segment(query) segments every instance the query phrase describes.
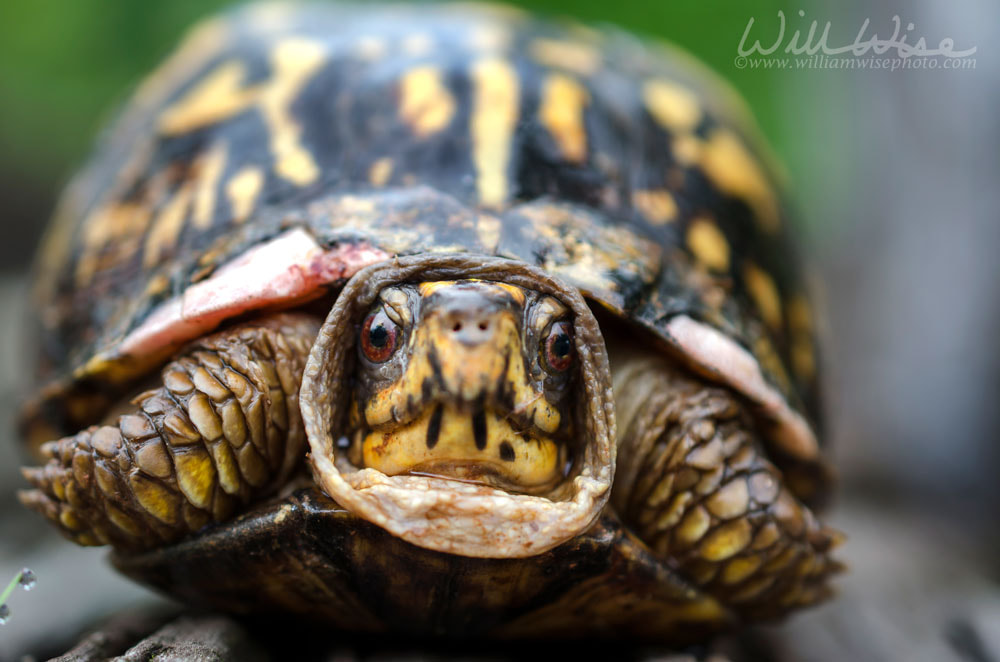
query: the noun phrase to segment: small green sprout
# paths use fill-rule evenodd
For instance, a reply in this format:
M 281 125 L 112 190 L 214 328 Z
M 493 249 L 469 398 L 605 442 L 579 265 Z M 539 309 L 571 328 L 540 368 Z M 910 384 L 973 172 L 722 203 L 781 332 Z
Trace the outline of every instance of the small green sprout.
M 11 581 L 4 590 L 0 594 L 0 625 L 6 624 L 10 617 L 10 610 L 7 604 L 7 600 L 18 586 L 22 588 L 26 591 L 30 591 L 36 585 L 37 579 L 35 573 L 27 568 L 23 568 Z

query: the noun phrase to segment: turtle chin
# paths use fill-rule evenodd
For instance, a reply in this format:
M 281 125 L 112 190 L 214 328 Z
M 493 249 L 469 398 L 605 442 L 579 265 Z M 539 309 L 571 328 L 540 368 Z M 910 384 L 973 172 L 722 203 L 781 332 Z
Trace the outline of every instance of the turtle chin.
M 437 551 L 474 557 L 509 558 L 538 555 L 585 532 L 600 515 L 609 497 L 614 468 L 614 407 L 605 347 L 596 321 L 580 294 L 541 270 L 509 259 L 439 254 L 398 258 L 360 270 L 345 286 L 319 332 L 307 363 L 300 392 L 300 404 L 310 448 L 309 462 L 317 484 L 345 509 L 411 543 Z
M 388 475 L 404 474 L 434 476 L 487 485 L 515 493 L 537 494 L 549 492 L 565 477 L 568 460 L 567 445 L 536 429 L 527 432 L 514 426 L 512 413 L 489 408 L 468 411 L 449 404 L 433 403 L 408 424 L 381 430 L 356 430 L 351 451 L 352 461 L 359 466 L 370 467 Z

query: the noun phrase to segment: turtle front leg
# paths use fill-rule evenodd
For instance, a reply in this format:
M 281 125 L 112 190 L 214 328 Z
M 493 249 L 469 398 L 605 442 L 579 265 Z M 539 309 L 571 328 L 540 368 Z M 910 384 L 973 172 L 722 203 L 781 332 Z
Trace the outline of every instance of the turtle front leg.
M 612 355 L 615 396 L 618 414 L 618 462 L 612 502 L 624 520 L 652 551 L 692 583 L 750 621 L 773 617 L 795 608 L 816 603 L 829 596 L 828 578 L 843 567 L 828 555 L 841 535 L 820 523 L 808 507 L 791 492 L 779 470 L 767 459 L 758 431 L 745 403 L 726 389 L 696 379 L 666 361 L 624 351 Z
M 302 373 L 320 321 L 301 314 L 276 314 L 202 338 L 188 346 L 162 369 L 159 386 L 133 397 L 112 425 L 95 426 L 41 447 L 49 462 L 43 467 L 22 469 L 25 477 L 36 488 L 20 493 L 20 501 L 51 519 L 66 536 L 83 546 L 108 544 L 125 549 L 147 548 L 175 540 L 210 523 L 225 520 L 250 501 L 278 488 L 303 458 L 305 436 L 297 399 Z

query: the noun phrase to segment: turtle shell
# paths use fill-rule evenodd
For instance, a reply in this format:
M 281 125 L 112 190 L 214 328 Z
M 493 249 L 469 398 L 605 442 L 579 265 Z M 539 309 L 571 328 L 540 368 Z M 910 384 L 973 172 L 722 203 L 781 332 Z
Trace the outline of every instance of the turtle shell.
M 825 473 L 814 430 L 817 413 L 815 342 L 806 294 L 789 235 L 789 210 L 774 172 L 738 99 L 681 52 L 618 32 L 534 20 L 514 10 L 476 7 L 282 7 L 264 5 L 245 8 L 195 28 L 175 55 L 141 86 L 101 142 L 96 156 L 72 183 L 60 204 L 42 252 L 34 295 L 39 313 L 39 390 L 25 413 L 30 428 L 65 434 L 86 424 L 182 343 L 253 309 L 289 307 L 338 289 L 360 267 L 399 255 L 458 252 L 513 258 L 544 268 L 582 291 L 595 307 L 634 324 L 642 342 L 686 360 L 695 370 L 739 389 L 773 425 L 769 449 L 806 498 L 821 490 Z M 302 258 L 249 284 L 227 281 L 231 266 L 277 246 Z

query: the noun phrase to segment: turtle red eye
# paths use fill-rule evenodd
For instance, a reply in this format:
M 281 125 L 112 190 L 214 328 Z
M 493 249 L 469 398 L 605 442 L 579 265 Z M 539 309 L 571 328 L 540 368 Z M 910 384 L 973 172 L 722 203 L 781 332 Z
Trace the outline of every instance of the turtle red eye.
M 572 366 L 575 353 L 573 337 L 573 327 L 568 321 L 560 321 L 551 325 L 543 343 L 544 364 L 549 371 L 559 373 L 564 372 Z
M 378 363 L 386 361 L 394 352 L 397 346 L 399 334 L 399 327 L 386 314 L 382 308 L 372 313 L 366 318 L 361 331 L 361 348 L 366 358 L 373 362 Z

